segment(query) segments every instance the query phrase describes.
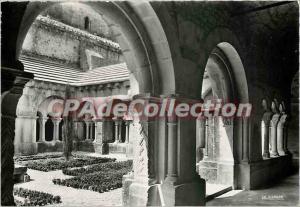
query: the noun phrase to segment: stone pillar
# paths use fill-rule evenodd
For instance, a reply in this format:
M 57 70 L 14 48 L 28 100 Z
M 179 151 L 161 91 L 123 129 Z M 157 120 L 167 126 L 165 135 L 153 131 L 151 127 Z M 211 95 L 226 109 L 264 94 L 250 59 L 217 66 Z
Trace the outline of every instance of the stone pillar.
M 103 123 L 107 120 L 103 120 L 95 122 L 95 126 L 97 129 L 97 130 L 95 129 L 95 138 L 93 144 L 94 144 L 95 152 L 102 154 L 108 154 L 109 150 L 109 147 L 106 141 L 105 141 L 103 132 L 104 126 L 105 124 Z
M 94 143 L 97 139 L 98 135 L 98 130 L 97 123 L 98 125 L 97 121 L 94 121 Z
M 203 152 L 205 147 L 206 141 L 206 117 L 200 117 L 196 119 L 196 163 L 200 162 L 203 158 Z
M 11 206 L 15 205 L 14 201 L 13 192 L 13 187 L 14 183 L 13 179 L 14 165 L 13 155 L 14 157 L 15 128 L 16 110 L 18 102 L 23 93 L 23 89 L 26 83 L 31 79 L 33 79 L 33 74 L 29 73 L 23 71 L 23 65 L 19 61 L 14 63 L 13 61 L 10 63 L 1 61 L 1 182 L 1 206 Z M 14 16 L 13 12 L 6 12 L 2 14 L 2 19 L 10 19 Z M 7 43 L 7 47 L 9 44 L 9 40 L 2 40 L 3 43 Z M 7 28 L 3 24 L 2 32 L 7 32 L 3 28 Z M 32 146 L 36 148 L 36 143 L 32 143 Z M 7 59 L 2 57 L 1 60 L 9 61 Z M 4 50 L 9 49 L 2 45 Z M 6 22 L 2 20 L 2 24 Z M 12 60 L 15 57 L 11 56 Z M 6 55 L 10 56 L 8 52 Z M 5 37 L 10 37 L 9 35 Z M 5 11 L 3 7 L 3 11 Z
M 119 126 L 119 132 L 118 137 L 119 143 L 122 143 L 122 122 L 120 119 L 119 123 L 118 128 Z
M 206 140 L 207 123 L 207 118 L 205 117 L 201 117 L 198 123 L 199 123 L 198 128 L 199 126 L 198 130 L 199 128 L 199 147 L 201 148 L 205 148 Z
M 272 117 L 270 127 L 270 133 L 271 149 L 271 156 L 275 157 L 279 155 L 277 149 L 277 126 L 280 116 L 280 114 L 274 114 Z
M 127 120 L 126 122 L 125 120 L 126 130 L 125 139 L 125 143 L 128 144 L 129 142 L 129 135 L 130 125 L 131 121 Z
M 263 157 L 266 158 L 270 158 L 270 142 L 269 144 L 270 136 L 270 123 L 272 115 L 273 115 L 272 112 L 268 111 L 266 111 L 263 116 L 263 125 L 264 129 L 263 138 L 263 146 L 264 144 L 263 153 Z
M 206 160 L 208 159 L 209 145 L 209 139 L 208 141 L 209 137 L 209 121 L 206 117 L 205 119 L 205 123 L 204 121 L 205 125 L 205 129 L 204 131 L 205 135 L 204 139 L 205 137 L 205 141 L 204 154 L 204 159 Z
M 284 134 L 285 130 L 284 131 L 287 116 L 286 114 L 282 114 L 282 115 L 279 120 L 277 127 L 277 148 L 279 155 L 286 155 L 285 142 L 286 142 L 285 138 L 286 140 L 285 133 Z
M 89 127 L 90 129 L 89 125 L 90 127 L 90 122 L 89 121 L 85 121 L 86 127 L 86 140 L 90 140 L 89 139 L 90 134 L 89 136 L 90 133 L 88 132 L 90 132 Z
M 121 137 L 120 133 L 121 135 L 120 130 L 120 121 L 119 120 L 115 120 L 114 122 L 115 126 L 115 134 L 114 139 L 115 139 L 114 143 L 119 143 L 120 141 L 120 135 Z
M 178 117 L 173 113 L 173 117 L 168 116 L 167 123 L 167 149 L 168 153 L 167 164 L 167 176 L 162 185 L 162 193 L 165 205 L 167 206 L 190 205 L 197 206 L 205 204 L 205 180 L 200 178 L 200 177 L 196 172 L 196 150 L 195 152 L 196 144 L 196 123 L 195 119 L 191 120 Z M 171 105 L 172 103 L 172 99 L 175 99 L 175 105 L 183 103 L 181 99 L 173 97 L 169 97 Z
M 63 118 L 53 118 L 52 121 L 54 125 L 54 129 L 52 130 L 54 130 L 53 135 L 53 141 L 60 141 L 59 138 L 59 124 L 62 119 Z
M 39 130 L 39 140 L 37 141 L 41 142 L 45 142 L 45 126 L 47 119 L 48 118 L 44 118 L 40 117 L 39 120 L 40 129 Z
M 168 159 L 167 178 L 165 179 L 169 180 L 173 180 L 177 178 L 177 136 L 178 136 L 177 132 L 178 128 L 177 130 L 178 125 L 177 118 L 173 119 L 175 120 L 168 120 L 167 124 L 168 128 Z

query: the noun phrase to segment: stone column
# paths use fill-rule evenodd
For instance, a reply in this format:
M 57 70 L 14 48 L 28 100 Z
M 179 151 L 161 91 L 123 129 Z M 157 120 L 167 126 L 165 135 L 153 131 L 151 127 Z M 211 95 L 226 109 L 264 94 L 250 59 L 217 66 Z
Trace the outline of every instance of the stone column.
M 86 140 L 89 140 L 89 135 L 90 137 L 89 133 L 90 135 L 89 130 L 90 122 L 89 121 L 85 121 L 86 127 Z
M 115 126 L 115 134 L 114 139 L 115 139 L 114 143 L 119 143 L 120 141 L 121 134 L 120 136 L 121 132 L 120 134 L 120 121 L 119 120 L 115 120 L 114 122 Z
M 172 180 L 177 178 L 177 142 L 178 136 L 177 132 L 178 128 L 178 122 L 177 117 L 172 120 L 173 119 L 168 119 L 167 123 L 168 129 L 168 159 L 167 178 L 168 180 Z
M 206 139 L 207 123 L 207 118 L 205 117 L 201 117 L 198 122 L 199 123 L 198 128 L 199 126 L 198 130 L 199 128 L 199 146 L 197 147 L 204 148 L 205 148 L 206 143 Z
M 118 137 L 119 143 L 122 143 L 122 122 L 120 119 L 119 124 L 119 132 Z
M 127 120 L 125 123 L 126 127 L 125 142 L 127 145 L 129 142 L 129 133 L 131 121 Z
M 24 70 L 22 63 L 18 61 L 14 62 L 15 58 L 8 53 L 4 55 L 9 55 L 12 59 L 12 62 L 10 63 L 7 58 L 1 58 L 7 63 L 1 62 L 1 156 L 1 206 L 14 206 L 13 187 L 14 183 L 13 179 L 14 167 L 14 162 L 13 158 L 14 154 L 14 148 L 17 144 L 14 139 L 15 139 L 16 114 L 16 110 L 19 100 L 23 93 L 23 89 L 26 83 L 31 79 L 33 79 L 33 74 L 22 71 Z M 2 18 L 5 19 L 15 18 L 13 12 L 2 13 Z M 32 142 L 32 154 L 35 154 L 37 151 L 37 144 Z M 1 41 L 8 46 L 10 41 L 5 39 Z M 4 29 L 1 31 L 5 31 L 8 25 L 2 25 Z M 3 48 L 9 49 L 2 45 Z M 10 38 L 9 34 L 6 38 Z M 19 11 L 18 14 L 22 14 Z M 18 143 L 21 145 L 23 143 Z
M 98 122 L 96 121 L 94 121 L 94 143 L 97 139 L 98 133 L 98 127 L 97 126 Z
M 208 159 L 209 143 L 209 139 L 208 141 L 209 137 L 209 121 L 205 116 L 205 129 L 204 131 L 205 135 L 204 139 L 205 137 L 205 142 L 204 155 L 204 159 L 206 160 Z
M 286 155 L 285 144 L 285 134 L 284 132 L 285 124 L 287 116 L 286 114 L 282 114 L 282 115 L 279 120 L 277 127 L 277 148 L 279 155 Z
M 270 127 L 270 133 L 271 149 L 271 156 L 275 157 L 279 155 L 277 149 L 277 126 L 280 116 L 280 114 L 274 114 L 272 117 Z
M 48 118 L 39 118 L 39 123 L 40 127 L 39 134 L 39 140 L 37 141 L 41 142 L 45 142 L 45 126 L 47 119 Z
M 95 120 L 95 136 L 94 143 L 101 143 L 102 145 L 103 141 L 102 132 L 103 122 L 101 121 L 96 122 Z M 100 129 L 101 133 L 98 133 Z
M 62 119 L 63 118 L 53 118 L 52 121 L 54 125 L 53 140 L 54 141 L 60 141 L 59 138 L 59 124 Z
M 273 115 L 272 112 L 268 111 L 264 113 L 263 118 L 263 125 L 264 129 L 263 138 L 263 142 L 264 146 L 263 151 L 263 157 L 266 158 L 270 158 L 270 142 L 269 144 L 270 136 L 270 132 L 269 134 L 270 128 L 270 123 L 272 115 Z

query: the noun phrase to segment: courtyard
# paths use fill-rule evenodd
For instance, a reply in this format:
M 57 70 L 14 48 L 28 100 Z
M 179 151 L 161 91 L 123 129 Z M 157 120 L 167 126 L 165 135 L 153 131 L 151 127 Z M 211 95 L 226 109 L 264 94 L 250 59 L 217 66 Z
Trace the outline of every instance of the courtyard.
M 269 2 L 161 1 L 107 1 L 9 2 L 1 3 L 1 126 L 1 205 L 36 206 L 207 206 L 230 205 L 297 205 L 299 184 L 297 180 L 299 165 L 299 14 L 297 1 Z

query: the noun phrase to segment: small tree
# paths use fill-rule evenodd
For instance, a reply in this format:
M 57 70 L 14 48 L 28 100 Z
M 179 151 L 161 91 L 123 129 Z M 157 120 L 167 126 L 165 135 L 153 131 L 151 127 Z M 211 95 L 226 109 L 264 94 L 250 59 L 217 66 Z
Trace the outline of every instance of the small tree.
M 74 125 L 72 115 L 70 112 L 68 115 L 63 117 L 64 122 L 63 129 L 63 148 L 64 156 L 66 160 L 69 160 L 72 155 L 73 141 L 73 131 Z M 65 98 L 66 100 L 70 98 L 71 97 L 71 93 L 70 86 L 68 83 L 66 87 Z

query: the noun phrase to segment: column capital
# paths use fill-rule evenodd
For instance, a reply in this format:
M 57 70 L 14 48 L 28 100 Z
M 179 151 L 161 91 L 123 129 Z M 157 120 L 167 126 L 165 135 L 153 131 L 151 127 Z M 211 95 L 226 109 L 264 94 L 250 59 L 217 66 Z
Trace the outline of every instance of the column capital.
M 274 113 L 271 119 L 271 120 L 270 124 L 271 122 L 271 126 L 276 126 L 280 118 L 280 114 L 276 113 L 275 115 Z
M 123 120 L 119 118 L 115 117 L 111 120 L 113 120 L 115 124 L 120 125 L 121 124 Z
M 283 127 L 285 126 L 287 119 L 287 114 L 282 114 L 279 119 L 278 122 L 278 127 L 284 128 Z
M 54 124 L 59 124 L 61 122 L 62 118 L 60 118 L 52 117 L 51 119 Z
M 273 113 L 270 111 L 266 111 L 263 115 L 262 119 L 265 125 L 265 126 L 269 126 L 270 124 L 271 118 L 272 120 Z

